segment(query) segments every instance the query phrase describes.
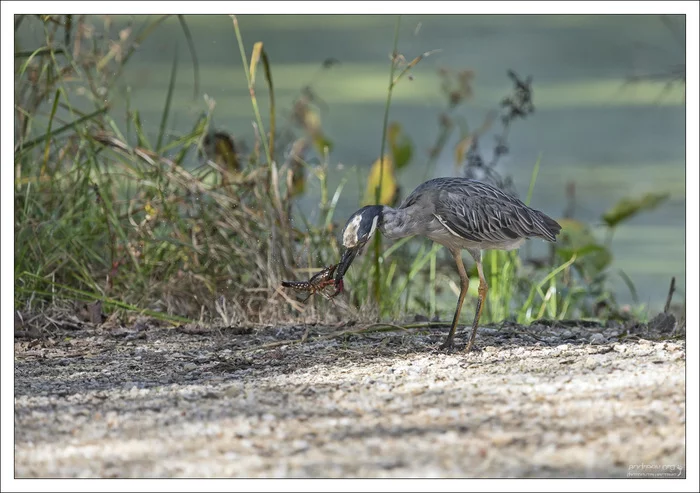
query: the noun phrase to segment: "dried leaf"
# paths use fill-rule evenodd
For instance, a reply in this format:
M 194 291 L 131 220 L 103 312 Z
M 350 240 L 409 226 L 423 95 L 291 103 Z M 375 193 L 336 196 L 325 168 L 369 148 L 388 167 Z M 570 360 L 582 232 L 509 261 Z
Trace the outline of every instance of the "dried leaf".
M 255 76 L 258 63 L 260 59 L 263 47 L 263 42 L 256 42 L 253 48 L 250 63 L 250 83 L 253 87 L 255 83 Z
M 102 323 L 103 316 L 102 311 L 102 302 L 99 300 L 87 305 L 88 313 L 90 323 L 97 324 Z
M 474 135 L 467 135 L 459 141 L 455 147 L 455 165 L 458 169 L 464 161 L 466 156 L 474 141 Z

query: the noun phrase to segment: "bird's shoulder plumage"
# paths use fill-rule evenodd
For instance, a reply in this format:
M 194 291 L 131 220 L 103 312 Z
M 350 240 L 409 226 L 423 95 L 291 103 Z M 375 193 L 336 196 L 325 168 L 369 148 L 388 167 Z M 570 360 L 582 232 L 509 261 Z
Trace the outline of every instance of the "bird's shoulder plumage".
M 554 242 L 561 228 L 558 223 L 541 212 L 530 208 L 518 199 L 487 183 L 471 179 L 455 177 L 447 177 L 430 180 L 420 185 L 405 199 L 399 208 L 404 208 L 419 205 L 424 201 L 426 206 L 430 204 L 434 209 L 433 214 L 451 233 L 472 242 L 497 244 L 512 241 L 520 238 L 539 237 Z

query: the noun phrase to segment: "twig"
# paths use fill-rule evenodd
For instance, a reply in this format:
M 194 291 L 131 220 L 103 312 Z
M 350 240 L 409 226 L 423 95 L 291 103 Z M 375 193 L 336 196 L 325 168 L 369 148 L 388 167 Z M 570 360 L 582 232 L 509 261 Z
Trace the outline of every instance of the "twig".
M 664 310 L 664 314 L 667 314 L 670 308 L 670 306 L 675 288 L 675 275 L 671 280 L 670 286 L 665 305 Z
M 431 328 L 445 327 L 448 325 L 443 323 L 428 322 L 430 323 L 399 325 L 384 323 L 376 323 L 358 329 L 344 330 L 340 331 L 313 339 L 313 341 L 321 341 L 330 340 L 349 335 L 397 330 L 406 331 L 404 330 Z M 250 349 L 253 351 L 261 349 L 267 349 L 286 345 L 299 344 L 304 342 L 309 338 L 307 333 L 299 339 L 277 341 L 261 345 Z
M 290 297 L 281 289 L 279 287 L 275 287 L 275 292 L 285 299 L 290 305 L 291 306 L 300 313 L 305 311 L 305 308 Z M 267 291 L 266 288 L 265 291 Z

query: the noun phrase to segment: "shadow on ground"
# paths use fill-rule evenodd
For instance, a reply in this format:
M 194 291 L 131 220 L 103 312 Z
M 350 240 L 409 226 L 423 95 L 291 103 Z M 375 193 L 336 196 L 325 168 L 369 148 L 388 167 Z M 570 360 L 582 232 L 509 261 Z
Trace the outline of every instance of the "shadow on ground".
M 109 329 L 84 326 L 35 338 L 15 338 L 15 406 L 16 476 L 21 477 L 160 477 L 164 476 L 299 477 L 624 477 L 635 463 L 685 465 L 685 340 L 669 334 L 649 333 L 647 328 L 602 327 L 579 324 L 483 327 L 477 337 L 477 350 L 467 354 L 438 352 L 448 327 L 384 331 L 378 327 L 362 332 L 360 327 L 311 327 L 306 342 L 298 343 L 308 327 L 293 326 L 258 329 L 185 326 L 171 329 L 143 323 L 134 327 Z M 467 333 L 458 333 L 458 347 L 465 346 Z

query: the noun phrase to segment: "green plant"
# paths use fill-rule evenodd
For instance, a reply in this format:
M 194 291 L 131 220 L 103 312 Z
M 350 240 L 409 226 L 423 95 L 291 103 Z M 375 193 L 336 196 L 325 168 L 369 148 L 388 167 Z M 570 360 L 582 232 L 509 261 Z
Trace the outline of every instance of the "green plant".
M 64 299 L 82 302 L 102 301 L 106 311 L 141 312 L 180 323 L 183 319 L 214 317 L 223 297 L 236 314 L 231 320 L 279 321 L 286 318 L 346 314 L 319 296 L 305 306 L 278 286 L 281 279 L 307 278 L 319 268 L 336 263 L 340 255 L 339 233 L 345 219 L 336 213 L 350 173 L 341 176 L 334 191 L 329 186 L 332 176 L 332 142 L 313 107 L 318 99 L 311 84 L 302 88 L 287 117 L 275 98 L 273 54 L 258 40 L 247 54 L 236 17 L 232 19 L 246 78 L 256 130 L 252 144 L 231 139 L 213 124 L 215 101 L 206 99 L 206 107 L 189 131 L 177 136 L 168 130 L 180 61 L 174 56 L 161 116 L 154 128 L 147 127 L 125 91 L 126 117 L 120 126 L 112 103 L 118 95 L 117 79 L 137 47 L 168 18 L 154 18 L 138 31 L 131 26 L 115 38 L 87 39 L 83 35 L 93 17 L 39 16 L 23 22 L 39 22 L 45 34 L 44 46 L 17 52 L 15 74 L 17 93 L 15 167 L 15 306 L 34 307 Z M 599 302 L 608 298 L 612 260 L 608 245 L 615 227 L 636 213 L 662 204 L 664 196 L 650 196 L 637 202 L 626 202 L 607 213 L 608 243 L 599 241 L 588 225 L 565 218 L 562 241 L 545 260 L 524 258 L 514 252 L 488 252 L 483 260 L 490 289 L 484 322 L 512 319 L 525 323 L 541 317 L 562 318 L 600 316 Z M 405 238 L 382 248 L 379 234 L 369 254 L 358 259 L 348 275 L 350 305 L 359 308 L 370 306 L 374 316 L 398 318 L 414 311 L 434 316 L 444 307 L 453 308 L 454 265 L 438 246 Z M 497 158 L 507 151 L 506 138 L 513 122 L 528 115 L 529 83 L 510 73 L 515 92 L 504 100 L 496 158 L 487 164 L 480 156 L 479 143 L 495 116 L 471 132 L 461 111 L 471 96 L 472 71 L 458 71 L 456 86 L 448 80 L 443 88 L 448 103 L 425 173 L 445 149 L 448 135 L 459 126 L 460 137 L 452 152 L 463 173 L 481 173 L 507 189 L 513 181 L 496 173 Z M 411 138 L 389 117 L 393 90 L 430 51 L 407 62 L 398 52 L 397 20 L 379 154 L 372 177 L 364 181 L 376 202 L 399 199 L 398 189 L 405 170 L 414 169 L 418 161 Z M 299 200 L 312 180 L 319 184 L 319 213 L 314 221 L 299 209 Z M 184 16 L 179 18 L 195 67 L 197 58 Z M 533 192 L 540 164 L 539 158 L 533 170 L 527 201 Z M 218 159 L 216 142 L 224 143 L 224 159 Z M 201 161 L 193 167 L 191 157 L 198 149 Z M 270 113 L 260 112 L 266 97 Z M 324 62 L 321 71 L 334 65 Z

